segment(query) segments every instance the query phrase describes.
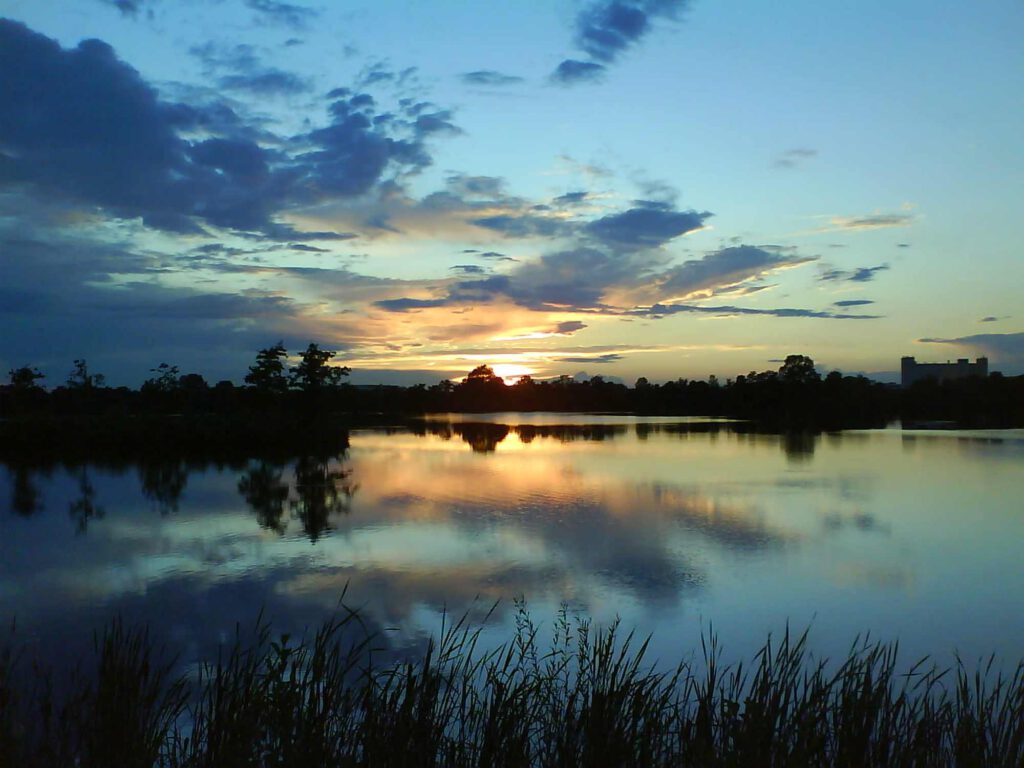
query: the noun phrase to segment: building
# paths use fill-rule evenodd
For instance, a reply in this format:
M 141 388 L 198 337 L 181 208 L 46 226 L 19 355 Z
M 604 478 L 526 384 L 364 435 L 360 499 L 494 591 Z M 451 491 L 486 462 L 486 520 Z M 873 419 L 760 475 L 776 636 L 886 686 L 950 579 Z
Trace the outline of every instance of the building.
M 966 358 L 959 359 L 955 362 L 937 363 L 917 363 L 914 357 L 906 356 L 901 359 L 901 386 L 907 387 L 918 381 L 933 379 L 940 381 L 956 380 L 974 376 L 983 377 L 988 377 L 988 360 L 985 356 L 977 358 L 976 362 L 972 363 Z

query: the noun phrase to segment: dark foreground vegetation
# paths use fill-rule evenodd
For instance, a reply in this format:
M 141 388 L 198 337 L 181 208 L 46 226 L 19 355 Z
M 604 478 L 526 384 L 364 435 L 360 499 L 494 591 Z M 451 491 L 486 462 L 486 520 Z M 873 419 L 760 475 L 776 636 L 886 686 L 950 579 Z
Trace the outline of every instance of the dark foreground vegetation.
M 213 661 L 185 676 L 144 631 L 115 623 L 97 637 L 94 669 L 57 680 L 8 648 L 0 654 L 0 765 L 24 768 L 59 766 L 103 767 L 366 766 L 1016 766 L 1024 764 L 1024 672 L 1020 666 L 1007 679 L 987 667 L 940 670 L 925 662 L 900 670 L 895 646 L 857 641 L 846 659 L 821 663 L 808 654 L 805 635 L 769 640 L 748 665 L 723 667 L 714 637 L 707 640 L 693 662 L 666 673 L 652 668 L 643 642 L 614 626 L 600 631 L 561 615 L 548 644 L 521 610 L 514 639 L 489 653 L 477 650 L 478 632 L 461 623 L 451 626 L 415 661 L 374 665 L 372 646 L 355 613 L 345 613 L 305 639 L 274 638 L 264 624 L 246 641 L 241 635 Z
M 633 387 L 597 376 L 585 380 L 564 376 L 544 381 L 525 376 L 510 385 L 487 366 L 479 366 L 458 383 L 447 380 L 432 386 L 353 386 L 346 383 L 349 368 L 332 363 L 335 353 L 310 344 L 289 368 L 287 352 L 281 344 L 259 351 L 241 386 L 222 380 L 211 387 L 199 373 L 181 374 L 177 367 L 161 363 L 139 389 L 105 387 L 103 376 L 91 372 L 85 360 L 77 360 L 65 384 L 47 390 L 38 371 L 28 366 L 10 371 L 10 384 L 0 386 L 0 443 L 11 450 L 72 451 L 75 444 L 104 450 L 111 443 L 126 451 L 157 450 L 162 444 L 176 449 L 217 444 L 219 449 L 265 447 L 310 433 L 311 426 L 381 424 L 427 413 L 518 411 L 607 412 L 659 415 L 716 416 L 750 420 L 763 429 L 782 431 L 880 427 L 900 418 L 904 424 L 985 428 L 1024 426 L 1024 377 L 1005 377 L 1000 374 L 952 381 L 925 380 L 905 389 L 834 371 L 822 377 L 809 357 L 791 354 L 778 369 L 751 373 L 725 381 L 679 379 L 658 384 L 640 377 Z

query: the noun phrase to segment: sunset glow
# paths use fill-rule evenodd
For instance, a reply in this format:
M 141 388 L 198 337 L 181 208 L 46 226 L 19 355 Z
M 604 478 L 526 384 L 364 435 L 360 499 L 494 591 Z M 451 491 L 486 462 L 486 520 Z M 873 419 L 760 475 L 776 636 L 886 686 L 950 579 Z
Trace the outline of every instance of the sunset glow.
M 463 377 L 479 363 L 500 367 L 503 377 L 579 375 L 622 381 L 727 378 L 777 367 L 788 353 L 807 354 L 824 373 L 832 368 L 894 382 L 903 354 L 925 361 L 987 355 L 995 371 L 1024 372 L 1019 286 L 1024 284 L 1016 211 L 1024 177 L 1024 104 L 1005 95 L 1024 91 L 1024 7 L 1010 0 L 982 4 L 870 3 L 868 7 L 813 3 L 726 5 L 696 0 L 623 3 L 634 22 L 624 27 L 611 0 L 514 4 L 499 10 L 448 2 L 315 4 L 237 0 L 181 6 L 159 0 L 41 0 L 6 4 L 11 18 L 0 21 L 0 110 L 0 242 L 0 313 L 0 371 L 31 363 L 58 384 L 74 359 L 85 357 L 114 384 L 138 385 L 159 362 L 239 384 L 256 351 L 281 340 L 293 356 L 311 341 L 336 352 L 356 383 L 430 384 Z

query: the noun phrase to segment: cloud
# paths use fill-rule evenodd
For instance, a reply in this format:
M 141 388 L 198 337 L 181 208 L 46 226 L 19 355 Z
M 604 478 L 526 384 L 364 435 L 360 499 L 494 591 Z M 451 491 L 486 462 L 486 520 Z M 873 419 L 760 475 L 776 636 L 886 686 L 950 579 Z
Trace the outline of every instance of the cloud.
M 839 307 L 853 307 L 870 305 L 876 302 L 872 300 L 843 300 L 834 302 L 833 305 Z
M 798 266 L 813 261 L 814 257 L 802 257 L 790 255 L 772 246 L 739 245 L 725 248 L 705 255 L 702 259 L 691 260 L 668 270 L 659 277 L 661 295 L 683 298 L 733 287 L 747 280 L 762 276 L 776 270 Z
M 745 295 L 764 286 L 740 286 L 745 282 L 778 270 L 797 266 L 814 260 L 774 246 L 734 246 L 673 266 L 667 264 L 668 255 L 658 251 L 601 247 L 581 244 L 576 247 L 544 254 L 534 261 L 521 263 L 506 274 L 456 282 L 448 286 L 443 297 L 396 299 L 376 302 L 378 307 L 389 311 L 485 304 L 505 298 L 524 308 L 539 311 L 577 310 L 607 314 L 639 314 L 659 316 L 684 311 L 673 307 L 665 311 L 663 302 L 703 294 L 704 299 L 722 293 Z M 835 313 L 806 310 L 746 310 L 734 307 L 714 308 L 716 314 L 773 314 L 777 316 L 798 316 L 839 317 Z
M 845 270 L 837 268 L 825 268 L 819 275 L 819 280 L 823 282 L 839 281 L 852 282 L 867 282 L 872 281 L 878 272 L 885 271 L 890 268 L 888 264 L 883 264 L 872 267 L 860 267 L 849 270 Z
M 817 150 L 806 148 L 796 148 L 785 151 L 777 157 L 773 164 L 777 168 L 792 169 L 817 156 Z
M 717 306 L 686 304 L 657 304 L 650 307 L 633 310 L 627 313 L 631 315 L 661 317 L 682 313 L 707 314 L 722 317 L 750 315 L 751 316 L 769 316 L 783 318 L 806 318 L 852 320 L 873 320 L 882 317 L 877 315 L 857 315 L 796 308 L 776 308 L 766 309 L 732 306 Z
M 563 85 L 573 85 L 579 83 L 596 82 L 602 79 L 606 71 L 606 67 L 602 64 L 571 59 L 564 59 L 550 77 L 552 82 Z
M 568 85 L 599 80 L 606 71 L 608 65 L 614 62 L 621 54 L 641 41 L 650 31 L 656 19 L 675 19 L 689 4 L 689 0 L 596 0 L 585 4 L 575 19 L 576 33 L 575 45 L 589 57 L 589 61 L 569 58 L 562 61 L 551 76 L 552 82 Z
M 140 10 L 146 5 L 151 4 L 152 0 L 101 0 L 106 4 L 115 7 L 124 17 L 136 18 Z M 152 16 L 152 9 L 148 13 Z
M 464 274 L 470 274 L 477 275 L 486 273 L 486 269 L 478 265 L 466 264 L 462 264 L 458 265 L 454 265 L 448 269 L 460 272 Z
M 210 42 L 190 48 L 190 53 L 199 59 L 203 66 L 205 76 L 216 77 L 219 88 L 262 96 L 290 95 L 310 91 L 312 86 L 309 80 L 277 68 L 264 65 L 260 60 L 254 47 L 247 44 L 224 46 Z
M 400 298 L 396 299 L 382 300 L 374 302 L 374 306 L 392 312 L 407 312 L 412 310 L 441 307 L 445 306 L 449 303 L 444 299 L 427 299 Z
M 837 230 L 872 230 L 877 229 L 908 226 L 913 223 L 915 218 L 912 214 L 904 213 L 890 213 L 888 214 L 875 214 L 863 216 L 845 217 L 833 217 L 830 221 L 830 229 Z
M 585 191 L 573 191 L 556 197 L 552 200 L 552 204 L 559 206 L 571 206 L 578 205 L 586 201 L 589 193 Z
M 505 74 L 494 70 L 478 70 L 464 73 L 459 77 L 465 84 L 478 86 L 493 87 L 500 87 L 514 85 L 524 82 L 524 78 L 517 76 Z
M 165 101 L 103 41 L 87 40 L 70 50 L 18 23 L 0 20 L 0 146 L 0 187 L 36 193 L 38 201 L 66 201 L 103 208 L 107 214 L 124 219 L 139 218 L 148 226 L 177 233 L 202 233 L 204 225 L 300 240 L 301 236 L 274 219 L 290 209 L 357 196 L 430 166 L 427 138 L 455 130 L 445 110 L 426 112 L 422 104 L 411 104 L 402 115 L 378 111 L 371 95 L 340 89 L 331 92 L 327 124 L 295 136 L 267 136 L 266 143 L 237 128 L 237 121 L 187 104 Z M 203 140 L 183 137 L 203 133 Z
M 566 321 L 557 324 L 554 330 L 554 333 L 562 335 L 569 335 L 574 333 L 587 327 L 582 321 L 573 321 Z
M 258 17 L 267 22 L 286 26 L 296 29 L 304 29 L 315 19 L 319 16 L 319 12 L 315 9 L 275 0 L 245 0 L 246 6 L 257 13 Z
M 606 216 L 587 224 L 583 229 L 586 235 L 609 246 L 632 249 L 658 247 L 684 234 L 701 228 L 705 219 L 713 215 L 709 212 L 678 211 L 665 204 L 648 203 L 640 207 L 636 207 L 623 212 Z
M 564 363 L 595 364 L 605 364 L 615 362 L 623 359 L 623 355 L 615 353 L 607 353 L 607 354 L 592 356 L 575 356 L 555 358 L 554 362 Z
M 506 255 L 495 251 L 486 251 L 488 252 L 479 253 L 478 256 L 480 258 L 497 261 L 514 262 L 518 262 L 518 259 Z
M 679 12 L 687 8 L 688 0 L 598 0 L 587 5 L 581 10 L 576 20 L 577 33 L 576 44 L 594 60 L 606 63 L 612 62 L 623 52 L 641 40 L 650 30 L 652 21 L 657 18 L 676 18 Z
M 987 323 L 1000 321 L 1008 318 L 1011 316 L 985 316 L 987 317 L 980 318 L 978 322 Z
M 917 341 L 921 343 L 950 345 L 971 350 L 976 354 L 991 357 L 993 361 L 1009 366 L 1017 372 L 1021 372 L 1024 367 L 1024 332 L 1000 334 L 996 333 L 972 335 L 956 338 L 922 338 Z

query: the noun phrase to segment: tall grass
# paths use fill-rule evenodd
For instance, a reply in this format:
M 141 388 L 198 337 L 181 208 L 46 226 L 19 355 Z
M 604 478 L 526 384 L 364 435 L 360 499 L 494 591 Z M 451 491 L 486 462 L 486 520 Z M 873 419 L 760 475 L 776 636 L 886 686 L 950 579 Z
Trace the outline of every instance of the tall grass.
M 376 664 L 374 642 L 355 612 L 346 610 L 306 637 L 274 636 L 262 620 L 248 638 L 240 632 L 218 658 L 185 675 L 173 672 L 180 666 L 160 652 L 146 632 L 115 622 L 96 639 L 95 670 L 55 687 L 53 677 L 7 647 L 0 652 L 0 767 L 43 766 L 201 768 L 313 766 L 882 766 L 1019 766 L 1024 764 L 1024 665 L 1008 676 L 996 672 L 993 660 L 973 671 L 959 661 L 946 670 L 923 661 L 900 673 L 896 645 L 857 640 L 844 660 L 830 663 L 810 656 L 806 633 L 770 639 L 749 662 L 723 666 L 717 637 L 706 636 L 695 663 L 682 663 L 671 672 L 660 671 L 647 661 L 647 643 L 616 624 L 600 629 L 561 613 L 546 641 L 521 606 L 513 638 L 494 650 L 479 649 L 480 629 L 463 620 L 447 624 L 416 661 Z

